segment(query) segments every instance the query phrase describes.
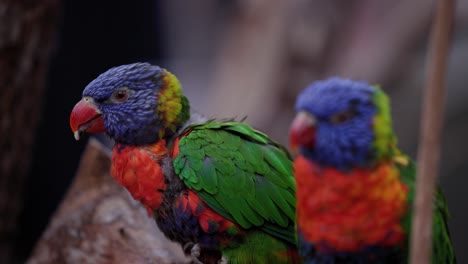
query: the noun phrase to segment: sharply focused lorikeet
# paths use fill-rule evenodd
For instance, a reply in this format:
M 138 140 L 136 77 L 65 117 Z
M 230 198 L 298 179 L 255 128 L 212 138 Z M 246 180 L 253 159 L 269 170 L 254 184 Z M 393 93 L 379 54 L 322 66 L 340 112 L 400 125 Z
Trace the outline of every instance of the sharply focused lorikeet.
M 297 225 L 300 252 L 306 263 L 407 263 L 413 201 L 415 190 L 415 164 L 397 148 L 395 135 L 392 129 L 389 99 L 379 87 L 370 85 L 365 82 L 339 78 L 313 82 L 298 96 L 295 107 L 297 114 L 291 126 L 290 135 L 291 148 L 299 152 L 294 161 L 294 168 L 297 186 Z M 434 198 L 434 214 L 432 263 L 455 263 L 455 258 L 447 225 L 448 209 L 444 198 L 439 188 Z
M 78 102 L 71 113 L 70 124 L 77 140 L 83 132 L 95 133 L 104 132 L 114 140 L 111 174 L 122 185 L 153 214 L 158 226 L 167 237 L 181 244 L 196 262 L 215 263 L 295 263 L 297 259 L 295 240 L 295 187 L 291 157 L 285 149 L 260 132 L 243 122 L 210 120 L 197 114 L 191 114 L 188 99 L 181 93 L 181 86 L 177 78 L 165 69 L 146 63 L 136 63 L 112 68 L 100 75 L 83 90 L 82 100 Z

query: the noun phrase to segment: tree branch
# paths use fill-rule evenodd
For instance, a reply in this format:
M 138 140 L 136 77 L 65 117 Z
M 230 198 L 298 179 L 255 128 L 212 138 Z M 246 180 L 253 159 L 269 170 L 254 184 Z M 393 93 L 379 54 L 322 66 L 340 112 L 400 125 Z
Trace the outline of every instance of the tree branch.
M 84 153 L 75 179 L 64 199 L 35 248 L 27 264 L 56 263 L 94 263 L 98 264 L 115 263 L 188 263 L 180 246 L 166 239 L 157 227 L 153 218 L 149 217 L 140 203 L 135 201 L 122 187 L 115 182 L 109 174 L 110 159 L 108 151 L 97 140 L 91 139 Z
M 431 262 L 432 248 L 432 224 L 434 193 L 439 165 L 442 124 L 443 124 L 443 114 L 445 94 L 445 81 L 447 61 L 451 39 L 453 17 L 455 2 L 454 0 L 438 0 L 436 9 L 434 15 L 434 23 L 432 27 L 430 43 L 428 56 L 426 64 L 426 90 L 424 94 L 422 110 L 422 118 L 420 134 L 421 138 L 418 150 L 418 168 L 416 186 L 416 196 L 414 206 L 414 216 L 412 224 L 412 229 L 410 251 L 410 263 L 416 264 L 417 263 L 426 264 Z

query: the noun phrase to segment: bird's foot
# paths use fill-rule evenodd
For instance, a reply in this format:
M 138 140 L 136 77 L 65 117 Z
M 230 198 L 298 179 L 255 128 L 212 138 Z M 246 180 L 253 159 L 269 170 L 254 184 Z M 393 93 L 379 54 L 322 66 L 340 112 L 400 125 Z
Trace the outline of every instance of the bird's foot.
M 200 255 L 201 250 L 199 244 L 195 244 L 191 249 L 191 255 L 194 260 L 199 261 L 195 263 L 200 264 L 202 264 L 202 262 L 200 262 L 198 258 Z
M 195 244 L 196 243 L 191 242 L 187 242 L 183 247 L 183 252 L 184 250 L 185 254 L 189 254 L 188 253 L 192 248 Z
M 184 252 L 188 252 L 190 249 L 190 255 L 194 264 L 204 264 L 199 259 L 201 251 L 199 244 L 191 242 L 187 242 L 183 247 Z
M 216 263 L 219 264 L 228 264 L 227 258 L 224 256 L 220 257 L 222 258 Z

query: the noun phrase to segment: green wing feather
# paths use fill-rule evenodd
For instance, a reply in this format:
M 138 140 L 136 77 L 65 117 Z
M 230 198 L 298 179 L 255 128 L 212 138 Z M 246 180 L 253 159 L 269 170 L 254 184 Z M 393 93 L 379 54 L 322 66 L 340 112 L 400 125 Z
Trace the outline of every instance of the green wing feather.
M 456 263 L 456 259 L 451 240 L 448 225 L 449 213 L 446 201 L 441 189 L 438 186 L 434 199 L 433 232 L 433 248 L 432 263 Z M 409 205 L 412 206 L 415 196 L 416 166 L 414 162 L 408 159 L 409 163 L 404 165 L 402 164 L 398 164 L 401 180 L 409 187 L 408 198 Z M 403 220 L 403 227 L 408 235 L 410 235 L 412 216 L 412 210 L 409 210 L 409 212 Z
M 295 243 L 294 234 L 295 206 L 295 184 L 292 169 L 292 162 L 288 152 L 283 147 L 269 139 L 265 134 L 255 130 L 250 126 L 244 123 L 234 122 L 212 122 L 188 127 L 187 130 L 191 133 L 179 139 L 179 153 L 174 160 L 175 171 L 187 186 L 196 191 L 209 206 L 223 216 L 237 223 L 245 229 L 255 226 L 276 237 Z

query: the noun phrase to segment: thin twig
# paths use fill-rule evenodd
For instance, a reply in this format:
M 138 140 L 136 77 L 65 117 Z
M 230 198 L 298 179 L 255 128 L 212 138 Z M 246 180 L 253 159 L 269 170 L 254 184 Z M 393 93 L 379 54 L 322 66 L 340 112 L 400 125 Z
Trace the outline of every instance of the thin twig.
M 445 92 L 445 80 L 448 56 L 452 33 L 452 28 L 455 0 L 438 0 L 434 15 L 434 23 L 432 27 L 429 51 L 426 63 L 426 79 L 423 105 L 422 108 L 422 118 L 420 135 L 421 137 L 418 150 L 418 169 L 416 185 L 416 196 L 414 206 L 414 216 L 412 226 L 410 254 L 410 263 L 414 264 L 418 263 L 425 264 L 431 263 L 432 247 L 432 230 L 433 198 L 439 167 L 439 159 Z

